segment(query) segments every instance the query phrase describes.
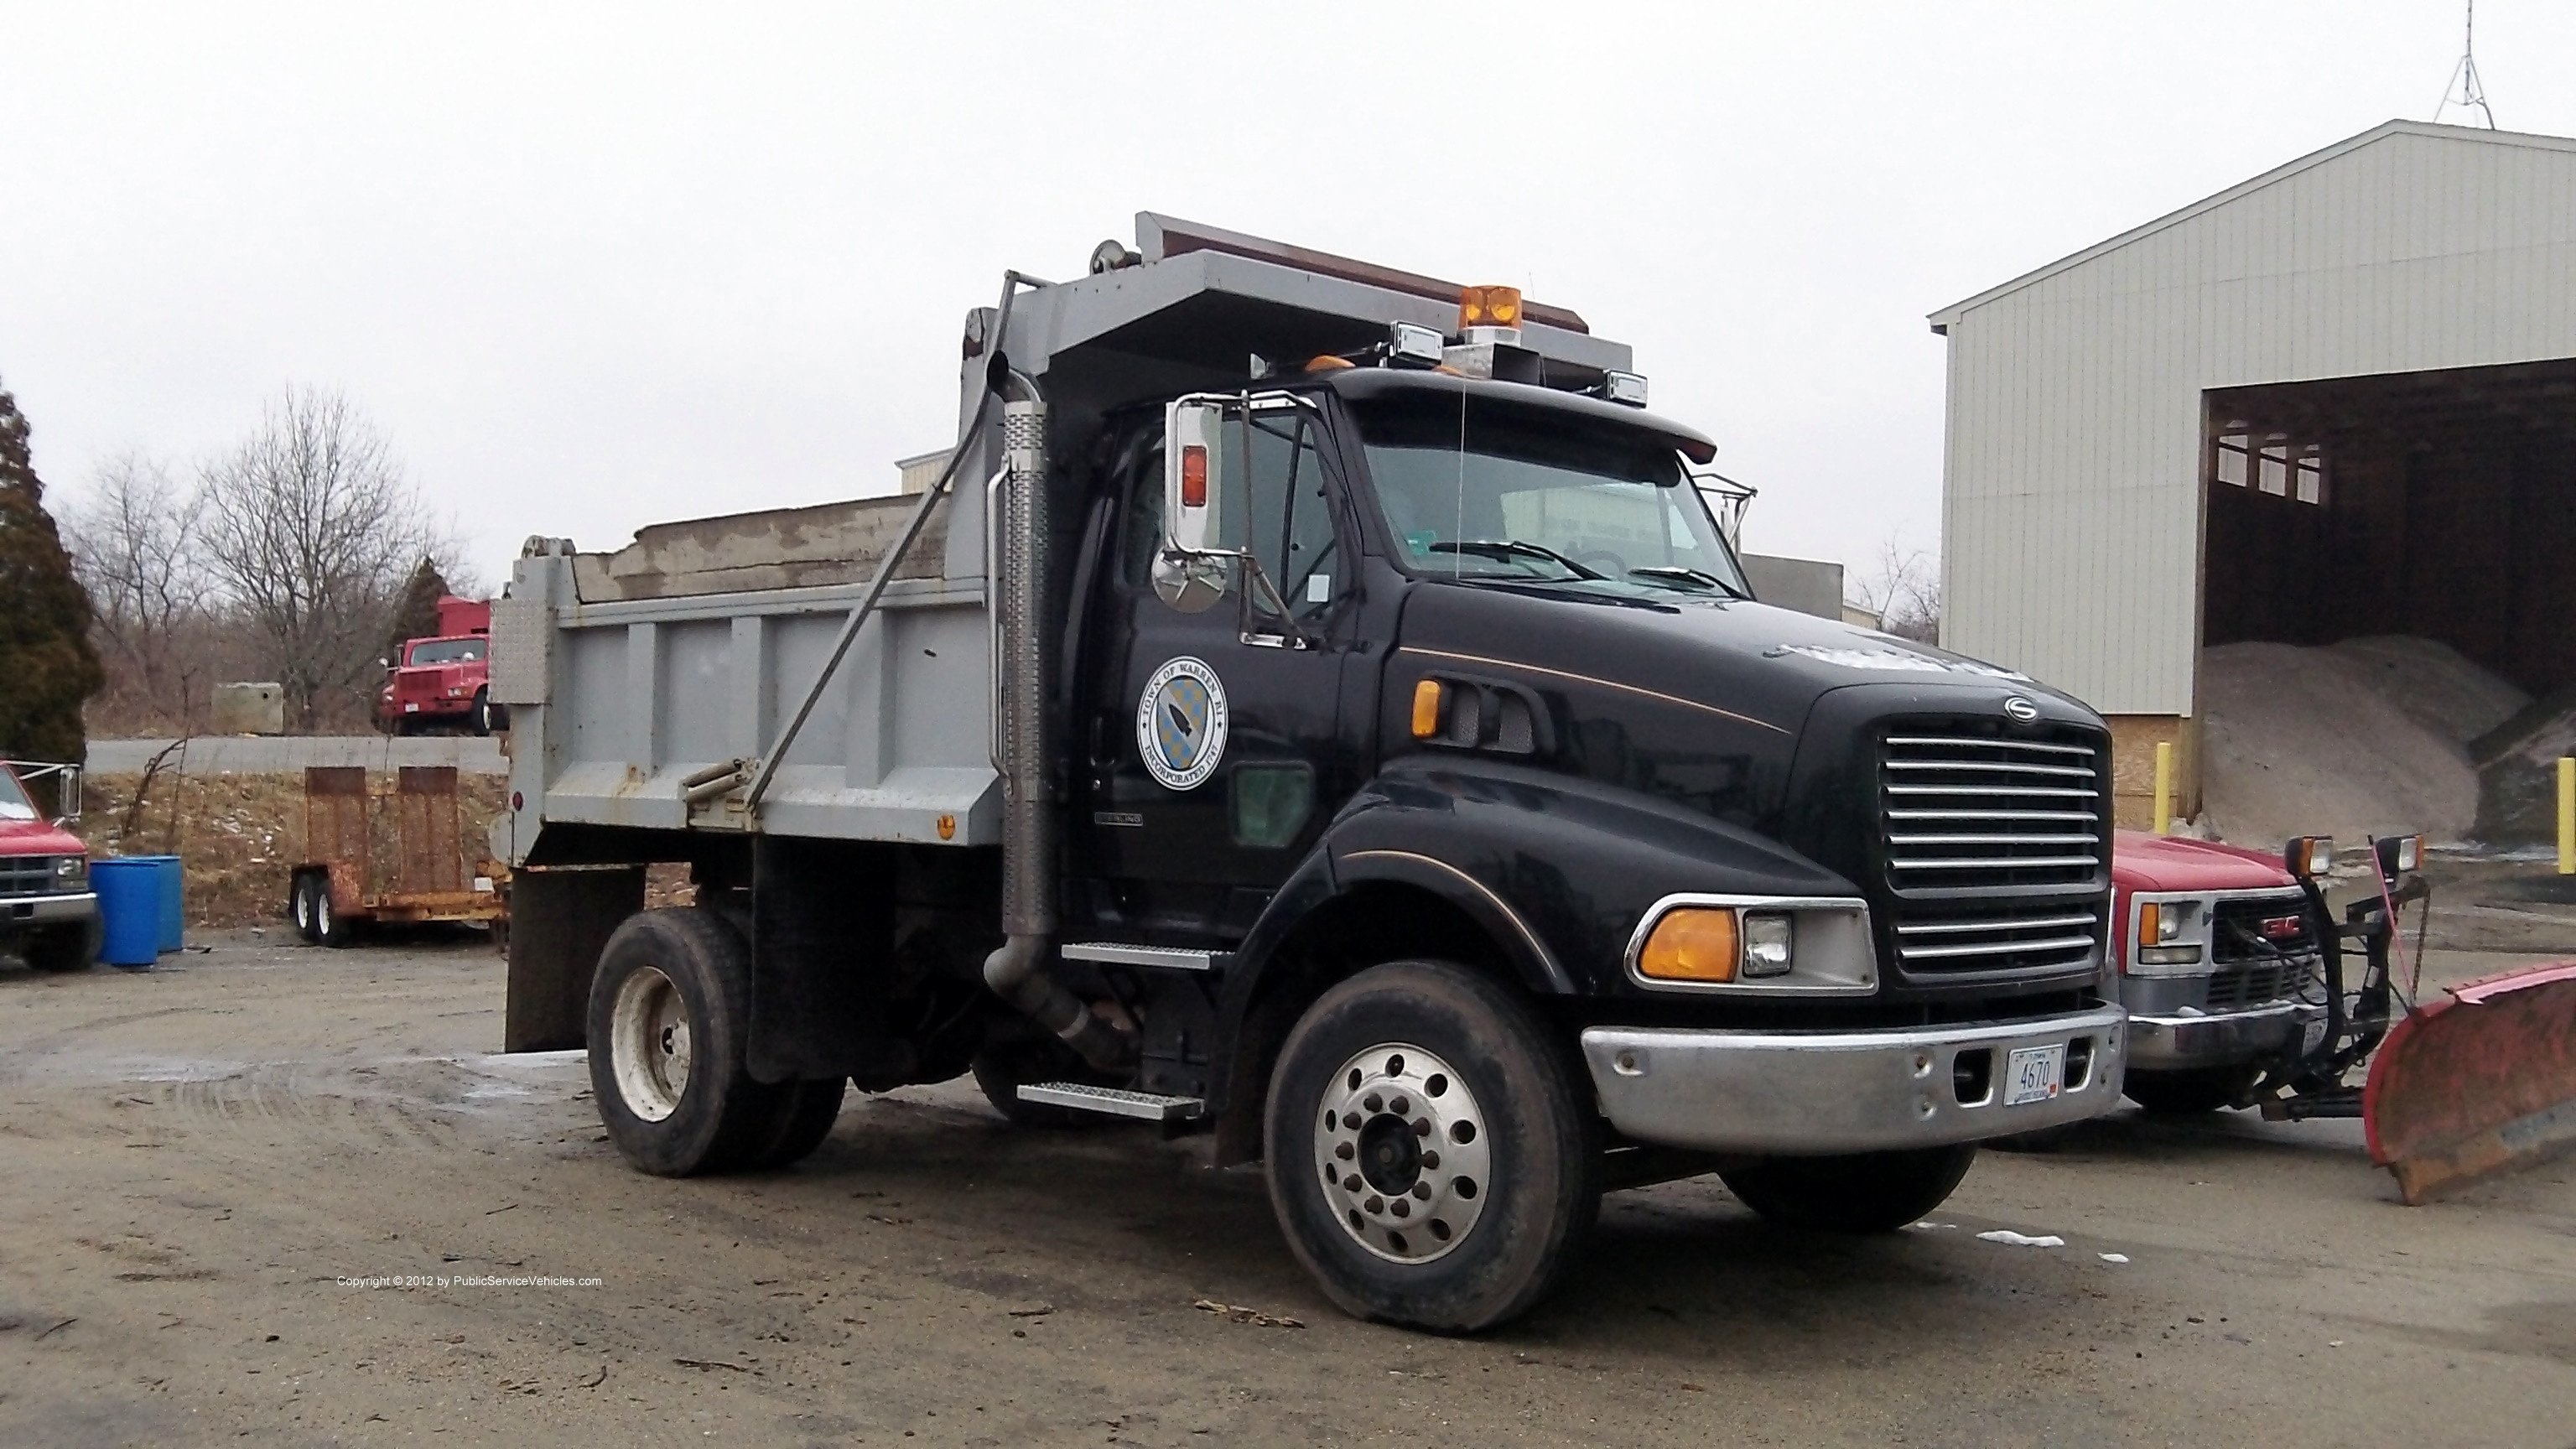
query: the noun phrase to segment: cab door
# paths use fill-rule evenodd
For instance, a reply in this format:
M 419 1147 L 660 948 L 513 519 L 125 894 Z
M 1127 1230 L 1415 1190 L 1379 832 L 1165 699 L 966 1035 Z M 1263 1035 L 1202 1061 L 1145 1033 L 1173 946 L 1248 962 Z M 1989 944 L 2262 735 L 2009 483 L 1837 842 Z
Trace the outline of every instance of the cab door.
M 1090 689 L 1079 705 L 1067 915 L 1105 931 L 1156 942 L 1221 945 L 1239 939 L 1324 826 L 1328 803 L 1348 795 L 1358 763 L 1341 743 L 1341 673 L 1354 651 L 1349 627 L 1357 550 L 1340 467 L 1314 404 L 1245 408 L 1211 487 L 1227 502 L 1230 545 L 1249 556 L 1232 562 L 1223 598 L 1200 613 L 1182 613 L 1156 595 L 1152 574 L 1163 536 L 1164 470 L 1159 428 L 1126 451 L 1111 558 L 1099 568 L 1092 606 L 1097 649 L 1086 650 Z

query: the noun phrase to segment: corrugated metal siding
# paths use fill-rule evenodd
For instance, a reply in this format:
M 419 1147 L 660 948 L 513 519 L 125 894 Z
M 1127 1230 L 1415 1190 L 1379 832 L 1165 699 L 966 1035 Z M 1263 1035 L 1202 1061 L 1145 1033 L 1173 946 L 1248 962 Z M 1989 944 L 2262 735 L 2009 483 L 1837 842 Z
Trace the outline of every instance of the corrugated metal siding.
M 1951 323 L 1944 516 L 1945 644 L 2026 671 L 2115 714 L 2190 714 L 2198 632 L 2199 454 L 2203 389 L 2576 356 L 2576 149 L 2398 129 L 2226 203 L 1969 307 Z

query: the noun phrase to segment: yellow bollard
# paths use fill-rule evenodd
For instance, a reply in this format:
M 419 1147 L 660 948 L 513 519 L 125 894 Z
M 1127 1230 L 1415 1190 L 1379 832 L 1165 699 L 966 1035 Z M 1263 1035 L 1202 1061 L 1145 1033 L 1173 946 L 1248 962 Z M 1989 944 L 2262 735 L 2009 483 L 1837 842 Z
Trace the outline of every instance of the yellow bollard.
M 2158 742 L 2155 747 L 2154 768 L 2154 831 L 2160 835 L 2170 834 L 2172 825 L 2173 746 L 2172 742 Z M 2565 808 L 2564 784 L 2562 785 L 2562 816 Z M 2576 776 L 2562 775 L 2563 782 Z
M 2558 807 L 2558 873 L 2562 875 L 2576 875 L 2576 758 L 2562 757 L 2557 761 Z

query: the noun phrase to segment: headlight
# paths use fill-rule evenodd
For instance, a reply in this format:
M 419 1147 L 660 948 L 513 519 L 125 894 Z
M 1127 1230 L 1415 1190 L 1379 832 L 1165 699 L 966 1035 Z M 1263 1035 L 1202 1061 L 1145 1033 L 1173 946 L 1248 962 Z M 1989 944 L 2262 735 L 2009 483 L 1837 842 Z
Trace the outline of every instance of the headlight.
M 54 868 L 53 889 L 63 892 L 76 892 L 86 888 L 88 875 L 88 861 L 86 855 L 71 855 L 57 858 Z
M 2136 910 L 2136 929 L 2129 969 L 2139 974 L 2160 974 L 2151 968 L 2169 968 L 2165 974 L 2188 974 L 2171 972 L 2170 968 L 2197 967 L 2203 962 L 2211 918 L 2209 902 L 2201 899 L 2167 899 L 2141 901 Z
M 1792 969 L 1793 917 L 1782 913 L 1748 912 L 1742 917 L 1742 974 L 1748 978 L 1774 977 L 1788 973 Z

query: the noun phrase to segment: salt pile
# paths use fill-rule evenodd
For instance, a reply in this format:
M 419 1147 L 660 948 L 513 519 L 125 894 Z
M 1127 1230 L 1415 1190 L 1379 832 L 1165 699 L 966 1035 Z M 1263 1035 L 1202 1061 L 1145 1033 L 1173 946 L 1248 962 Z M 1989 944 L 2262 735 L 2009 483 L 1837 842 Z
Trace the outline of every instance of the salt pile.
M 2300 834 L 2326 834 L 2356 844 L 2363 836 L 2424 833 L 2444 843 L 2469 838 L 2477 819 L 2479 779 L 2463 741 L 2493 727 L 2505 700 L 2495 680 L 2442 646 L 2421 640 L 2361 640 L 2346 646 L 2311 648 L 2268 642 L 2236 643 L 2203 650 L 2200 674 L 2205 822 L 2221 839 L 2266 847 Z

